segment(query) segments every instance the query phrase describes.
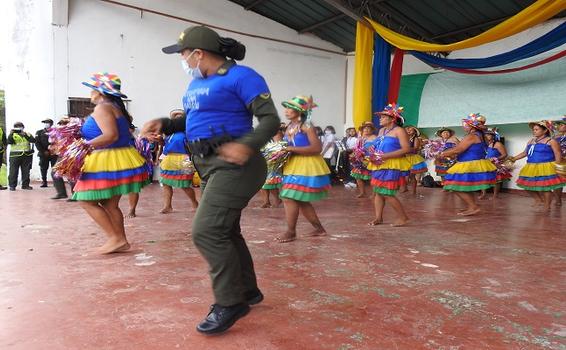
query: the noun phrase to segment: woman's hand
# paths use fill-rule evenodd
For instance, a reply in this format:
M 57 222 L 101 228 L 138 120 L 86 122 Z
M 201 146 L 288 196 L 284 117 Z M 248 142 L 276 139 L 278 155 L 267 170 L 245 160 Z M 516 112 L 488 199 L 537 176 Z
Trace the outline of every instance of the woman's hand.
M 234 142 L 229 142 L 219 147 L 217 151 L 219 158 L 227 162 L 239 165 L 243 165 L 247 162 L 250 157 L 254 152 L 254 150 L 248 146 L 240 143 Z

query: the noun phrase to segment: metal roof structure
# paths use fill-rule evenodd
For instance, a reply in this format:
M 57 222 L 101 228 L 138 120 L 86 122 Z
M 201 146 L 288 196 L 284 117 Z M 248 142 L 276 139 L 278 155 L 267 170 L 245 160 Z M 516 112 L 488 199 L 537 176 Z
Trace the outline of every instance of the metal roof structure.
M 343 0 L 230 0 L 230 1 L 293 29 L 300 33 L 311 33 L 342 48 L 346 52 L 354 51 L 355 45 L 356 21 L 360 18 L 366 16 L 402 34 L 424 41 L 443 44 L 459 41 L 476 35 L 511 17 L 535 2 L 534 0 Z M 565 11 L 558 16 L 566 16 Z

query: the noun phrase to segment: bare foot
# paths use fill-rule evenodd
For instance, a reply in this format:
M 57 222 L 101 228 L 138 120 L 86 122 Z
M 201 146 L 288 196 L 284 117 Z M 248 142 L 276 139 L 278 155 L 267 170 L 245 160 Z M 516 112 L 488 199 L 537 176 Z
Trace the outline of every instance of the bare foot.
M 126 241 L 112 241 L 114 240 L 106 242 L 102 247 L 98 248 L 98 253 L 101 254 L 106 254 L 117 253 L 126 251 L 130 249 L 130 244 Z
M 125 214 L 125 218 L 129 219 L 137 217 L 136 216 L 136 215 L 135 211 L 130 211 L 126 216 Z
M 327 234 L 325 230 L 322 226 L 315 228 L 316 229 L 312 231 L 307 235 L 310 236 L 325 236 Z
M 478 200 L 482 200 L 485 199 L 486 195 L 487 194 L 482 192 L 478 197 Z
M 376 219 L 368 223 L 368 226 L 375 226 L 379 225 L 383 223 L 383 220 L 381 219 Z
M 358 198 L 364 198 L 366 196 L 365 193 L 360 193 L 355 197 Z
M 193 212 L 195 212 L 198 208 L 199 205 L 197 201 L 196 201 L 192 203 L 192 207 L 190 211 Z
M 408 189 L 406 188 L 401 188 L 399 191 L 399 193 L 404 193 L 408 192 Z
M 481 212 L 481 209 L 479 208 L 474 208 L 476 209 L 471 209 L 458 213 L 458 215 L 465 216 L 470 216 L 475 215 Z
M 260 206 L 260 208 L 270 208 L 271 206 L 272 205 L 268 202 L 264 202 L 266 203 L 262 203 Z
M 561 207 L 562 205 L 562 201 L 557 201 L 555 204 L 556 207 Z
M 279 200 L 275 202 L 275 204 L 271 207 L 275 208 L 279 208 L 282 203 L 282 200 L 279 199 Z
M 409 220 L 408 218 L 400 218 L 402 219 L 398 219 L 391 224 L 392 227 L 399 227 L 403 226 L 407 224 Z
M 291 232 L 287 232 L 281 236 L 277 236 L 275 239 L 276 242 L 280 243 L 284 243 L 291 242 L 296 240 L 296 233 Z
M 164 214 L 172 213 L 173 212 L 173 208 L 171 207 L 167 207 L 169 208 L 164 208 L 159 211 L 159 213 Z

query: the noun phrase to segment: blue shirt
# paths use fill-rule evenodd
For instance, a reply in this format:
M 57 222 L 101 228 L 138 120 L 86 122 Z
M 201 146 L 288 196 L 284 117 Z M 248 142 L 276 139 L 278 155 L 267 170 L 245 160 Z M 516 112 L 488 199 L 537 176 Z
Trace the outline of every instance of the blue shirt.
M 203 79 L 195 79 L 191 81 L 183 98 L 183 105 L 187 116 L 186 121 L 186 136 L 189 141 L 228 134 L 234 138 L 238 138 L 253 130 L 253 116 L 247 107 L 255 98 L 262 94 L 269 94 L 269 89 L 263 77 L 249 67 L 237 65 L 232 65 L 225 74 L 218 73 Z
M 181 132 L 176 132 L 166 138 L 163 150 L 163 155 L 166 155 L 170 153 L 174 153 L 187 154 L 185 147 L 185 133 Z
M 121 116 L 116 119 L 119 136 L 118 140 L 111 144 L 107 146 L 97 148 L 117 148 L 130 146 L 131 142 L 132 136 L 129 130 L 130 123 L 125 117 Z M 81 133 L 83 137 L 87 140 L 91 140 L 103 134 L 95 120 L 92 116 L 88 116 L 83 125 L 81 129 Z

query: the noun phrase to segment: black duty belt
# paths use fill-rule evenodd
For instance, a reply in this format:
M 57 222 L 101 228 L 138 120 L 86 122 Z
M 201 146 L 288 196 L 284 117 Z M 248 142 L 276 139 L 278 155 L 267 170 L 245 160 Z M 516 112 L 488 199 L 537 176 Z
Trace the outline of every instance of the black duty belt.
M 229 135 L 223 135 L 205 139 L 198 139 L 186 142 L 186 148 L 189 153 L 194 156 L 198 156 L 202 158 L 216 153 L 217 149 L 222 145 L 226 143 L 230 142 L 234 139 Z

